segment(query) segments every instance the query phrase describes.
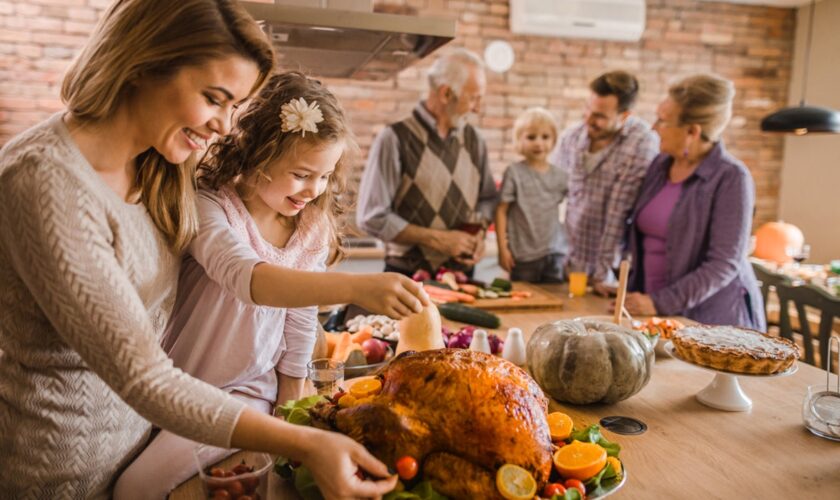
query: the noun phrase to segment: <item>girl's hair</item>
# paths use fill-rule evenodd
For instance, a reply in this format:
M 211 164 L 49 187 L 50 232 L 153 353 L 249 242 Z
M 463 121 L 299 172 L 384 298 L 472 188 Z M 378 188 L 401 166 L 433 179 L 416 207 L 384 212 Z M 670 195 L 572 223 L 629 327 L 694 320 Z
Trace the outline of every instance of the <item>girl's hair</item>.
M 539 107 L 533 107 L 526 110 L 519 115 L 514 123 L 513 131 L 516 148 L 517 153 L 522 154 L 520 147 L 520 135 L 527 129 L 536 126 L 546 126 L 551 130 L 553 137 L 553 145 L 556 144 L 558 136 L 558 126 L 553 114 L 545 108 Z
M 718 141 L 732 114 L 732 103 L 735 92 L 733 82 L 718 76 L 707 74 L 700 74 L 687 77 L 672 85 L 668 91 L 670 97 L 680 108 L 679 122 L 683 125 L 698 124 L 701 128 L 701 136 L 704 140 L 712 142 Z
M 267 38 L 250 15 L 234 0 L 116 0 L 105 13 L 86 45 L 70 67 L 62 84 L 61 97 L 74 119 L 84 123 L 95 123 L 111 117 L 130 95 L 134 86 L 143 79 L 168 80 L 184 67 L 201 65 L 211 60 L 237 54 L 256 63 L 260 75 L 252 92 L 261 85 L 272 71 L 274 63 L 273 51 Z M 152 148 L 138 156 L 134 191 L 147 208 L 153 221 L 175 251 L 183 250 L 195 234 L 198 224 L 195 202 L 195 160 L 193 156 L 183 165 L 174 165 Z
M 278 160 L 293 157 L 303 148 L 317 147 L 326 143 L 343 142 L 344 150 L 328 182 L 326 190 L 303 210 L 312 208 L 322 212 L 328 224 L 332 239 L 330 265 L 341 258 L 340 242 L 341 234 L 340 222 L 348 208 L 346 202 L 341 195 L 345 191 L 347 172 L 358 147 L 341 106 L 335 96 L 318 81 L 307 77 L 300 72 L 288 72 L 272 76 L 259 93 L 253 97 L 248 107 L 238 118 L 236 127 L 230 135 L 213 144 L 199 167 L 199 182 L 204 188 L 217 189 L 229 184 L 242 184 L 248 189 L 252 189 L 261 178 L 268 178 L 267 169 Z M 317 103 L 323 115 L 323 121 L 317 123 L 317 133 L 282 132 L 281 107 L 292 100 L 303 98 L 307 104 Z

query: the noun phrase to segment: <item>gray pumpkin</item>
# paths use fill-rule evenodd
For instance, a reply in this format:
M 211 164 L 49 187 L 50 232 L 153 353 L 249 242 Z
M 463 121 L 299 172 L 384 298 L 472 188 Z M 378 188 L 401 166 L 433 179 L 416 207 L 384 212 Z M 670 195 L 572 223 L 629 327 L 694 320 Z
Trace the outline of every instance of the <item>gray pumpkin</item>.
M 527 357 L 529 370 L 535 380 L 545 392 L 557 401 L 576 404 L 613 403 L 630 397 L 642 389 L 649 381 L 654 360 L 654 352 L 650 343 L 642 333 L 610 323 L 587 320 L 562 320 L 540 325 L 532 335 L 527 346 Z

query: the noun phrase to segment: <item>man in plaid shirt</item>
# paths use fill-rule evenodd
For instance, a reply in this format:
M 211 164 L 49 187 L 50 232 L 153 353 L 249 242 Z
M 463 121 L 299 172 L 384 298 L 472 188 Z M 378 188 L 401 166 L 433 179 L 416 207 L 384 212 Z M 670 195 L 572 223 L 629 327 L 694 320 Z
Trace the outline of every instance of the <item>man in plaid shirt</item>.
M 615 280 L 614 270 L 620 261 L 626 219 L 635 201 L 648 167 L 658 152 L 658 137 L 646 122 L 630 114 L 638 93 L 638 80 L 632 75 L 623 71 L 613 71 L 599 76 L 590 83 L 591 93 L 587 100 L 584 120 L 565 131 L 550 157 L 551 162 L 556 164 L 567 173 L 569 193 L 566 214 L 566 224 L 570 246 L 569 263 L 573 269 L 586 270 L 596 292 L 603 295 L 607 294 Z

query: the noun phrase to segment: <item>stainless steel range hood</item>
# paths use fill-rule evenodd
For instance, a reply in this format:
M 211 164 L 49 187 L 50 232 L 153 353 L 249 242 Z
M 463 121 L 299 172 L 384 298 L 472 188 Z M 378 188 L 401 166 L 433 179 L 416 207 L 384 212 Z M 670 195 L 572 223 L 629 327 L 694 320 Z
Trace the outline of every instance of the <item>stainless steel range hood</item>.
M 287 70 L 301 70 L 313 76 L 376 80 L 383 80 L 393 77 L 400 71 L 453 39 L 455 35 L 455 21 L 446 19 L 322 8 L 303 7 L 269 3 L 241 2 L 252 16 L 260 22 L 274 44 L 280 67 Z

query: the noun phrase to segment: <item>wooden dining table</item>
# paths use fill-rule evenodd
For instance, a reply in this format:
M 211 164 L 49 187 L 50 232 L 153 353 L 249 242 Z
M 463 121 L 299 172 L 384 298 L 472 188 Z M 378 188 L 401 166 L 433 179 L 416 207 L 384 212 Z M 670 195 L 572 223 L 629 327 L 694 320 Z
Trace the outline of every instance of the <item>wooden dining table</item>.
M 826 372 L 800 361 L 796 373 L 782 377 L 739 377 L 740 387 L 754 402 L 750 411 L 732 412 L 714 409 L 700 403 L 694 396 L 712 381 L 714 374 L 691 364 L 668 357 L 657 357 L 649 383 L 636 395 L 615 404 L 576 406 L 550 401 L 550 411 L 562 411 L 571 416 L 577 428 L 596 423 L 606 416 L 629 416 L 646 424 L 648 430 L 638 435 L 620 435 L 604 430 L 605 437 L 622 445 L 621 458 L 627 473 L 627 482 L 613 497 L 628 499 L 840 499 L 840 443 L 814 436 L 803 425 L 802 411 L 808 385 L 826 385 Z M 503 336 L 509 327 L 520 327 L 527 339 L 538 326 L 548 322 L 584 316 L 607 314 L 608 299 L 592 296 L 568 298 L 565 285 L 549 285 L 544 289 L 565 299 L 562 309 L 509 311 L 498 312 L 503 324 L 496 332 Z M 169 497 L 176 500 L 206 498 L 196 477 L 177 488 Z M 289 484 L 271 474 L 268 499 L 298 499 Z

